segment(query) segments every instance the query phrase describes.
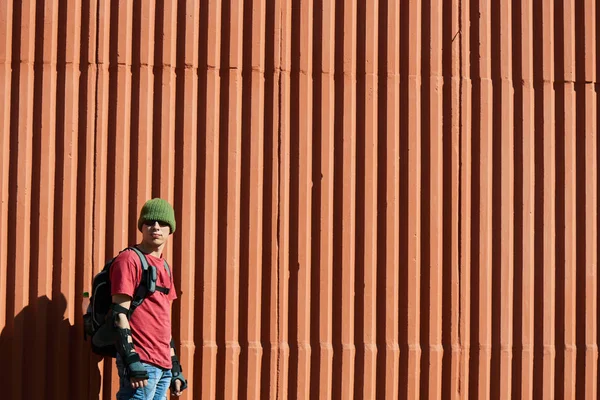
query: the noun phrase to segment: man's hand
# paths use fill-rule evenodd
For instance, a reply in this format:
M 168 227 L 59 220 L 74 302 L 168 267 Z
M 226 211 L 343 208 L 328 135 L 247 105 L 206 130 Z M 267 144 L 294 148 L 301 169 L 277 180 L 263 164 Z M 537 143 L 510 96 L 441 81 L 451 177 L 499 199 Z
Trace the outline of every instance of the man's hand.
M 182 393 L 181 388 L 181 380 L 175 380 L 174 385 L 174 389 L 172 386 L 172 395 L 176 396 L 177 397 L 181 396 Z
M 146 387 L 148 383 L 148 379 L 140 378 L 131 378 L 130 380 L 132 388 L 134 389 Z

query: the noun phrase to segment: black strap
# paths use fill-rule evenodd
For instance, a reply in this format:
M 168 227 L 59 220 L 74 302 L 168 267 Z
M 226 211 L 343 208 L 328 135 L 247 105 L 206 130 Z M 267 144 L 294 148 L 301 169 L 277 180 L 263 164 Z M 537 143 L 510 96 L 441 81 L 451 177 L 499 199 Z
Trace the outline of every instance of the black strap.
M 114 313 L 122 313 L 126 315 L 129 314 L 129 309 L 126 308 L 116 303 L 112 303 L 111 306 L 110 306 Z
M 161 286 L 156 286 L 156 291 L 158 291 L 167 295 L 169 294 L 170 290 L 169 288 L 165 288 Z

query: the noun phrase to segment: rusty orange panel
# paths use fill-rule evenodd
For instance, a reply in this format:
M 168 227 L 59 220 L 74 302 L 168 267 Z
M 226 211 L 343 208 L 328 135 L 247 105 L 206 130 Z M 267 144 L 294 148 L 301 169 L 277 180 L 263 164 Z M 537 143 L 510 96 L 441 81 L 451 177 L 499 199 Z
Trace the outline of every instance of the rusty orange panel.
M 82 337 L 81 303 L 93 277 L 117 251 L 140 240 L 135 217 L 148 197 L 162 196 L 174 204 L 179 227 L 163 255 L 172 265 L 179 297 L 173 308 L 173 336 L 190 386 L 182 399 L 387 398 L 597 398 L 598 386 L 598 127 L 596 2 L 470 1 L 263 0 L 149 1 L 0 1 L 0 232 L 0 357 L 0 383 L 9 399 L 49 398 L 113 399 L 119 384 L 114 361 L 95 357 Z M 35 358 L 36 385 L 29 385 L 26 361 Z
M 12 92 L 12 53 L 13 31 L 13 5 L 11 1 L 0 2 L 0 51 L 0 99 L 1 103 L 0 110 L 0 152 L 0 230 L 8 233 L 9 189 L 10 171 L 15 169 L 10 167 L 11 126 Z M 3 238 L 0 242 L 0 303 L 0 326 L 7 327 L 7 280 L 9 275 L 8 270 L 8 241 Z M 6 348 L 0 348 L 0 354 L 2 358 L 8 357 Z M 8 316 L 13 317 L 10 312 Z
M 379 108 L 385 112 L 376 114 L 379 131 L 377 160 L 383 179 L 378 178 L 377 204 L 378 208 L 385 204 L 379 212 L 378 225 L 378 241 L 381 245 L 377 252 L 378 261 L 377 280 L 378 295 L 376 301 L 378 310 L 376 331 L 377 343 L 377 375 L 375 392 L 378 397 L 384 396 L 392 398 L 398 398 L 399 382 L 395 377 L 400 376 L 399 356 L 401 352 L 398 321 L 400 310 L 399 298 L 400 272 L 398 265 L 400 258 L 398 245 L 400 230 L 399 224 L 400 206 L 399 189 L 400 147 L 400 138 L 398 134 L 400 119 L 397 110 L 409 101 L 402 102 L 400 98 L 400 51 L 396 44 L 400 41 L 401 9 L 396 2 L 391 2 L 386 5 L 387 18 L 379 22 L 387 26 L 386 30 L 380 32 L 379 40 L 382 46 L 385 42 L 385 58 L 377 64 L 387 72 L 379 78 L 383 86 L 378 100 Z M 382 307 L 381 293 L 388 299 Z M 408 271 L 413 265 L 406 260 Z M 417 102 L 412 105 L 418 106 Z M 409 325 L 408 330 L 413 328 Z M 383 251 L 379 250 L 383 246 Z

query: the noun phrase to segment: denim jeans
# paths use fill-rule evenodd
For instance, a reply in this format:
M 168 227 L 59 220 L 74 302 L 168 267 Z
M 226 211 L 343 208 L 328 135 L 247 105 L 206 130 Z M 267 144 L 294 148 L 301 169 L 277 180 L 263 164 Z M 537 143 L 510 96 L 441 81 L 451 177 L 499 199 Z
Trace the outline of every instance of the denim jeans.
M 170 370 L 164 370 L 150 364 L 142 363 L 146 369 L 149 375 L 148 384 L 143 388 L 132 389 L 129 377 L 126 376 L 126 369 L 122 361 L 121 357 L 117 354 L 117 367 L 120 380 L 120 387 L 117 396 L 117 400 L 166 400 L 167 392 L 171 383 L 172 374 Z

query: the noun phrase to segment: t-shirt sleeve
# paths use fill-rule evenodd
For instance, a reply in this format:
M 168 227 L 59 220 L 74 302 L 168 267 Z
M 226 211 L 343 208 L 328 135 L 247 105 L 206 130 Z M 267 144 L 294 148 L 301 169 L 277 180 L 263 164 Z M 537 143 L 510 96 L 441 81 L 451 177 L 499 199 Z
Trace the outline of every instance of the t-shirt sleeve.
M 133 298 L 135 290 L 139 284 L 140 278 L 139 274 L 140 272 L 140 268 L 129 254 L 129 250 L 120 254 L 113 263 L 110 269 L 111 291 L 111 295 L 122 294 L 127 295 Z

